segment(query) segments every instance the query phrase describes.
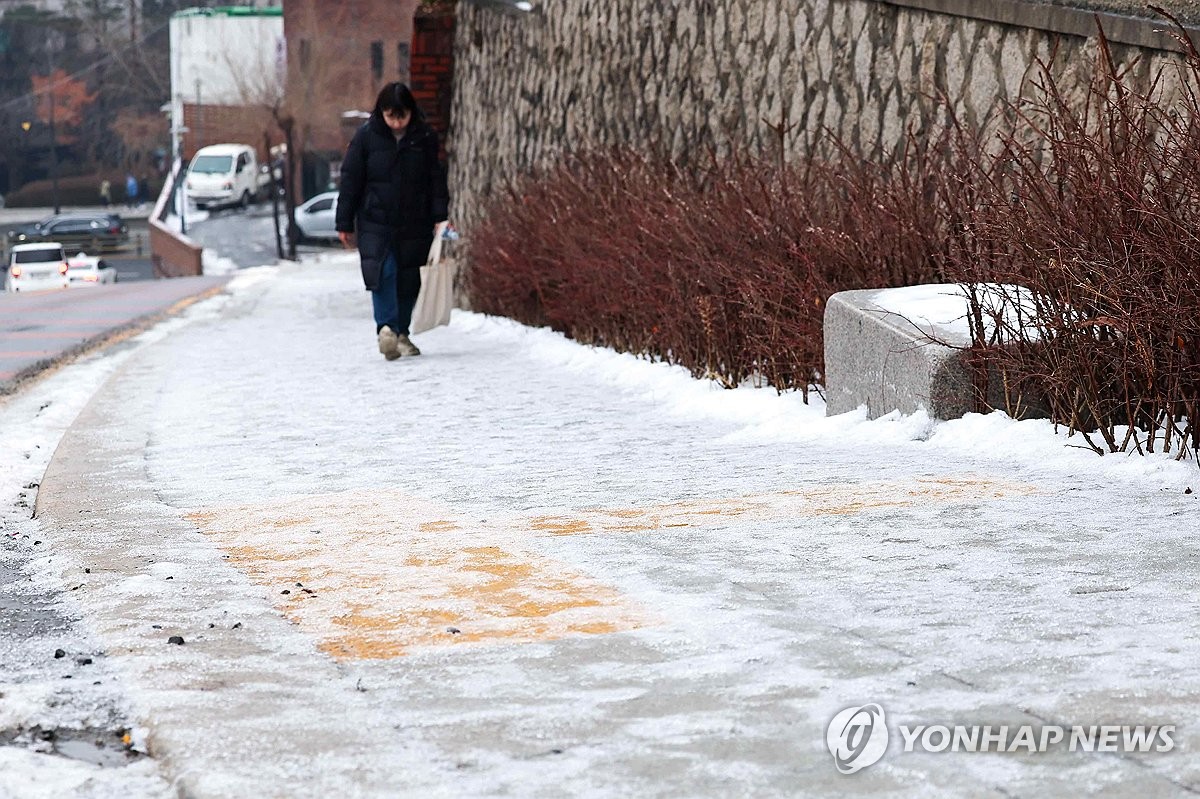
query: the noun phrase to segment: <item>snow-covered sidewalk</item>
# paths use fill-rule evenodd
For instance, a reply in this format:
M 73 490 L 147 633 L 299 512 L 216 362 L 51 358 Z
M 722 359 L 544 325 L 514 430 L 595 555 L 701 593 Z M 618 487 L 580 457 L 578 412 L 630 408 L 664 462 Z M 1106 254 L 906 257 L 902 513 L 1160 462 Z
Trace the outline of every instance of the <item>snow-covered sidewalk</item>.
M 172 332 L 131 352 L 66 435 L 38 494 L 39 528 L 53 554 L 45 572 L 72 585 L 84 617 L 119 673 L 167 775 L 194 796 L 294 795 L 296 787 L 358 795 L 697 796 L 1073 794 L 1167 795 L 1200 789 L 1195 720 L 1200 710 L 1197 568 L 1200 473 L 1194 463 L 1090 455 L 1040 422 L 1014 423 L 998 415 L 938 424 L 919 417 L 833 417 L 771 389 L 723 391 L 666 366 L 577 345 L 556 334 L 470 313 L 416 339 L 425 356 L 388 363 L 375 351 L 369 304 L 352 259 L 342 257 L 242 274 L 226 295 L 193 308 Z M 1174 750 L 1163 753 L 904 753 L 898 734 L 882 761 L 848 777 L 836 771 L 825 730 L 842 708 L 878 702 L 896 724 L 1176 725 Z

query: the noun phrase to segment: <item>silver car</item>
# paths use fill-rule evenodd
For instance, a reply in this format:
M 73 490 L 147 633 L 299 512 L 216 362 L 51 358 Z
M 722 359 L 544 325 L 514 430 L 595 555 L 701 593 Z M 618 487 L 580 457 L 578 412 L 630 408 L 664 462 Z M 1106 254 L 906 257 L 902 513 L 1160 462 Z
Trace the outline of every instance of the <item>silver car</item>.
M 311 240 L 336 240 L 338 236 L 335 225 L 338 192 L 325 192 L 311 198 L 297 208 L 295 218 L 302 239 Z

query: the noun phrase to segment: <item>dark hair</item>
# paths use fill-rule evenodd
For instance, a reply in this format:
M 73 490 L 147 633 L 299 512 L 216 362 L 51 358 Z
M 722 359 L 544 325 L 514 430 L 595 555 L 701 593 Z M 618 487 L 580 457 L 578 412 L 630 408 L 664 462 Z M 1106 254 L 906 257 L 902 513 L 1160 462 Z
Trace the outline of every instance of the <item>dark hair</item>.
M 414 97 L 408 86 L 400 82 L 392 82 L 382 88 L 377 97 L 373 113 L 376 116 L 381 118 L 385 111 L 398 112 L 409 111 L 414 120 L 424 120 L 424 116 L 417 105 Z

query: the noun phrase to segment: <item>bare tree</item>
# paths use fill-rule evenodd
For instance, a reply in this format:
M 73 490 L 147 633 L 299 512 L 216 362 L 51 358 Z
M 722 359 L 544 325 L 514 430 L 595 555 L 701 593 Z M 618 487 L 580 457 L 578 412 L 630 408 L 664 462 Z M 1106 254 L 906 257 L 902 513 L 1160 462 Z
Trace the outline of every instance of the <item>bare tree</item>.
M 295 211 L 299 194 L 297 187 L 297 173 L 303 161 L 305 131 L 318 121 L 337 117 L 342 95 L 337 67 L 345 53 L 338 53 L 335 41 L 319 37 L 299 48 L 297 58 L 287 58 L 280 54 L 259 53 L 258 62 L 248 69 L 244 60 L 236 64 L 228 60 L 237 91 L 248 112 L 260 114 L 265 137 L 273 130 L 282 134 L 285 146 L 283 181 L 287 219 L 286 257 L 295 260 L 299 230 L 295 223 Z M 345 10 L 341 8 L 323 8 L 319 19 L 314 5 L 301 12 L 312 19 L 303 19 L 305 30 L 337 29 L 345 23 Z

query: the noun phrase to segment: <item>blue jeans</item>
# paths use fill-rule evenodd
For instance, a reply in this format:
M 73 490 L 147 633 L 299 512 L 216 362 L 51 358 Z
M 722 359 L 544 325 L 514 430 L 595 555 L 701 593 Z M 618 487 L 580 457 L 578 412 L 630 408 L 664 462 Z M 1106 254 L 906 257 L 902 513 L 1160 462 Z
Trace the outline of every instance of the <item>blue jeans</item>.
M 421 287 L 420 268 L 399 268 L 394 254 L 389 253 L 383 264 L 377 289 L 372 291 L 372 301 L 377 332 L 386 325 L 399 335 L 408 335 L 412 313 Z

